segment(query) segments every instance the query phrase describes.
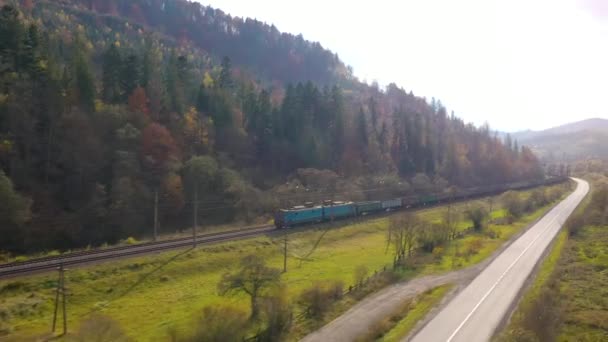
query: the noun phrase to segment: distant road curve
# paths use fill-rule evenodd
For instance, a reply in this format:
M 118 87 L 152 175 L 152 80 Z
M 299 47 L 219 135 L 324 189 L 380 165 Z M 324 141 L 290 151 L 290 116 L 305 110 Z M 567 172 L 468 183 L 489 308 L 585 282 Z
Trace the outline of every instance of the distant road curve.
M 150 253 L 191 246 L 193 245 L 192 237 L 183 238 L 139 244 L 135 245 L 96 250 L 75 252 L 60 256 L 43 257 L 22 262 L 9 263 L 0 265 L 0 279 L 32 274 L 46 271 L 54 269 L 62 265 L 67 266 L 72 265 L 89 263 L 124 257 L 128 257 Z M 270 232 L 275 229 L 273 225 L 264 225 L 266 226 L 255 227 L 221 233 L 217 233 L 201 235 L 197 236 L 197 244 L 206 244 L 255 236 Z
M 465 342 L 489 341 L 514 302 L 520 290 L 545 251 L 559 231 L 566 220 L 580 203 L 589 191 L 588 183 L 580 179 L 572 178 L 577 184 L 577 189 L 563 201 L 555 207 L 537 223 L 512 244 L 486 268 L 464 289 L 453 299 L 425 326 L 410 340 L 416 342 L 441 341 L 452 342 L 461 341 Z

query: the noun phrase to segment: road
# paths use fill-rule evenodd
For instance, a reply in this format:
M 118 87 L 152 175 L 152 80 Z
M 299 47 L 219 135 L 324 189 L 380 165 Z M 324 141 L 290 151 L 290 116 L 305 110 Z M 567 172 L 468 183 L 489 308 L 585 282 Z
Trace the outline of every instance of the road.
M 453 342 L 460 341 L 473 342 L 490 340 L 495 331 L 514 303 L 520 290 L 547 248 L 558 233 L 564 223 L 589 191 L 588 183 L 579 179 L 574 179 L 577 183 L 577 189 L 563 201 L 555 207 L 536 224 L 514 242 L 486 268 L 464 289 L 445 306 L 435 317 L 410 340 L 417 342 L 440 341 Z

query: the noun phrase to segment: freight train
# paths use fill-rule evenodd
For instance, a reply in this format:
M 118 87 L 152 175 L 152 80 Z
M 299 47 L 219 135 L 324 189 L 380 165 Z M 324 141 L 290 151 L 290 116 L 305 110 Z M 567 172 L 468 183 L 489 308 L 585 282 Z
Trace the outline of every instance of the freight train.
M 469 188 L 450 193 L 428 194 L 418 196 L 414 195 L 399 198 L 395 198 L 379 201 L 350 202 L 332 201 L 326 201 L 320 205 L 308 204 L 280 210 L 274 215 L 274 223 L 277 228 L 288 228 L 299 225 L 318 223 L 354 217 L 370 215 L 396 210 L 425 207 L 439 204 L 465 200 L 472 198 L 494 195 L 511 190 L 522 190 L 540 186 L 557 184 L 566 181 L 567 177 L 553 177 L 541 181 L 529 182 L 524 182 Z

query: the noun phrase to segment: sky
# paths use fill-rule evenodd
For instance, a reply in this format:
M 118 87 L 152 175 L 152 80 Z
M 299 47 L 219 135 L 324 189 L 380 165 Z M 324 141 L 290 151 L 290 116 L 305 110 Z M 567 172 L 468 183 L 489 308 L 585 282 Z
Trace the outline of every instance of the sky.
M 466 121 L 479 125 L 488 122 L 492 128 L 503 131 L 538 130 L 593 117 L 608 117 L 608 0 L 377 0 L 373 1 L 341 0 L 200 0 L 203 4 L 218 8 L 234 16 L 254 18 L 276 26 L 280 31 L 303 35 L 305 39 L 320 42 L 324 47 L 336 52 L 345 63 L 353 67 L 355 76 L 370 83 L 375 80 L 382 86 L 393 82 L 416 95 L 439 98 L 444 105 Z

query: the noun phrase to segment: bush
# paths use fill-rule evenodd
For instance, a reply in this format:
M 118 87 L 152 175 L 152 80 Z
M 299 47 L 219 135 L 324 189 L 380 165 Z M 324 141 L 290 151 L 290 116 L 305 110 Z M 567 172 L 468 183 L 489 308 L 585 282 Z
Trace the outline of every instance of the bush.
M 291 305 L 288 301 L 286 292 L 284 289 L 273 296 L 265 298 L 262 303 L 262 316 L 266 325 L 262 332 L 258 336 L 257 341 L 282 341 L 291 328 L 293 321 L 293 310 Z
M 195 330 L 192 335 L 184 337 L 180 337 L 173 331 L 171 332 L 173 341 L 188 342 L 213 342 L 236 341 L 242 341 L 248 328 L 248 314 L 241 310 L 228 306 L 204 307 L 202 314 L 195 320 Z
M 129 237 L 125 240 L 125 244 L 129 245 L 133 245 L 138 243 L 138 242 L 135 238 L 131 237 Z
M 466 215 L 468 219 L 472 222 L 474 230 L 478 232 L 482 230 L 484 226 L 484 222 L 488 216 L 488 213 L 483 207 L 479 206 L 474 208 L 467 210 Z
M 520 218 L 524 212 L 524 206 L 520 197 L 518 194 L 512 191 L 509 191 L 502 196 L 501 201 L 503 205 L 506 210 L 509 217 L 512 220 Z
M 569 236 L 576 236 L 578 233 L 585 225 L 586 224 L 584 215 L 582 213 L 578 212 L 569 217 L 565 225 L 568 232 Z
M 343 293 L 343 286 L 341 282 L 335 282 L 325 286 L 319 283 L 314 284 L 313 286 L 303 291 L 298 301 L 299 305 L 302 306 L 305 315 L 310 318 L 321 320 L 334 302 L 340 299 Z
M 481 249 L 483 246 L 483 242 L 480 238 L 476 238 L 468 242 L 466 250 L 466 255 L 469 256 L 477 254 Z

